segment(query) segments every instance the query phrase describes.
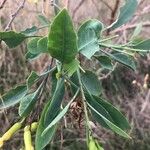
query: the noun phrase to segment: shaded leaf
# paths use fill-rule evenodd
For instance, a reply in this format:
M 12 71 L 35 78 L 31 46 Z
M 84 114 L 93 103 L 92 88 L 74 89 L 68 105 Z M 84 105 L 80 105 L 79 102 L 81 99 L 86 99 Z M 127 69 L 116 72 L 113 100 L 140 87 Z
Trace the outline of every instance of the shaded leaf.
M 150 39 L 146 39 L 148 40 L 144 40 L 133 46 L 134 49 L 149 50 L 150 50 Z
M 128 134 L 121 129 L 113 123 L 110 121 L 108 119 L 98 112 L 98 110 L 97 110 L 89 104 L 88 105 L 91 109 L 92 110 L 100 116 L 103 120 L 109 127 L 111 130 L 120 135 L 126 138 L 131 138 Z
M 130 56 L 120 53 L 113 53 L 115 54 L 111 54 L 110 57 L 114 59 L 116 61 L 123 64 L 124 65 L 134 70 L 136 70 L 136 67 L 135 62 Z
M 31 36 L 35 34 L 35 32 L 36 34 L 38 30 L 36 26 L 32 26 L 34 27 L 28 28 L 25 30 L 20 32 L 23 34 L 27 36 Z
M 118 16 L 116 21 L 111 25 L 108 27 L 108 29 L 113 30 L 121 26 L 129 21 L 133 16 L 137 8 L 138 4 L 137 0 L 126 0 L 125 4 L 122 8 L 121 6 L 119 13 L 120 12 Z
M 4 41 L 9 48 L 13 48 L 21 44 L 27 37 L 28 36 L 23 35 L 25 34 L 15 32 L 13 31 L 8 31 L 6 32 L 0 32 L 0 40 Z
M 13 106 L 18 103 L 20 102 L 21 98 L 25 96 L 27 92 L 27 87 L 24 85 L 20 85 L 22 86 L 17 86 L 16 88 L 12 89 L 5 94 L 0 98 L 0 109 L 9 108 L 7 107 Z
M 41 89 L 41 87 L 40 87 L 33 93 L 29 94 L 22 98 L 20 103 L 19 110 L 19 115 L 22 117 L 27 117 L 31 111 L 32 111 L 35 104 L 38 98 L 39 93 Z
M 67 112 L 71 104 L 74 100 L 74 99 L 73 97 L 71 101 L 69 101 L 69 102 L 65 107 L 55 118 L 46 128 L 43 132 L 42 135 L 46 134 L 47 131 L 59 121 L 60 121 Z M 76 97 L 79 91 L 78 89 L 76 93 L 74 96 L 75 97 Z
M 34 71 L 33 70 L 29 76 L 26 81 L 27 83 L 28 88 L 29 88 L 38 80 L 40 76 Z
M 51 56 L 59 60 L 60 62 L 65 63 L 69 63 L 74 60 L 77 53 L 77 37 L 73 26 L 72 21 L 66 9 L 63 9 L 56 17 L 53 22 L 51 26 L 50 31 L 48 37 L 48 49 Z
M 98 40 L 100 37 L 101 32 L 103 28 L 103 27 L 102 23 L 97 20 L 92 19 L 94 20 L 89 20 L 82 24 L 80 28 L 79 27 L 78 36 L 78 51 L 80 51 L 80 53 L 81 53 L 89 59 L 95 54 L 95 52 L 99 51 L 99 47 Z
M 50 102 L 51 103 L 48 103 L 44 110 L 40 119 L 39 125 L 37 130 L 35 144 L 36 150 L 40 150 L 44 148 L 51 140 L 56 130 L 56 128 L 57 126 L 55 125 L 52 127 L 42 136 L 42 134 L 45 129 L 54 119 L 58 114 L 60 112 L 60 108 L 64 94 L 65 87 L 64 86 L 64 79 L 61 79 L 57 81 L 57 85 L 54 93 Z
M 101 85 L 96 75 L 92 72 L 87 70 L 86 72 L 81 75 L 81 79 L 84 86 L 86 90 L 88 90 L 91 94 L 96 95 L 97 95 L 97 96 L 101 94 Z
M 113 69 L 113 66 L 111 62 L 111 59 L 107 56 L 101 55 L 103 56 L 99 56 L 95 57 L 99 62 L 102 67 L 106 69 L 111 70 Z
M 44 121 L 45 113 L 46 113 L 49 106 L 51 102 L 50 100 L 45 106 L 43 112 L 42 110 L 42 114 L 40 118 L 39 123 L 36 134 L 35 143 L 35 148 L 36 150 L 40 150 L 44 148 L 49 142 L 52 138 L 56 130 L 56 127 L 58 126 L 53 126 L 53 127 L 48 130 L 50 131 L 46 131 L 48 132 L 43 136 L 41 136 L 43 132 L 46 127 Z
M 102 51 L 103 52 L 111 58 L 116 61 L 132 69 L 132 70 L 136 70 L 136 67 L 134 59 L 127 55 L 122 53 L 117 52 L 115 53 L 110 53 Z
M 28 51 L 25 56 L 25 58 L 29 60 L 33 60 L 39 57 L 39 54 L 32 54 L 32 53 Z
M 50 106 L 49 106 L 47 111 L 45 115 L 45 125 L 48 126 L 51 122 L 58 114 L 60 110 L 60 105 L 61 107 L 62 100 L 64 96 L 65 89 L 64 84 L 64 79 L 61 78 L 61 79 L 57 81 L 57 84 L 56 89 L 53 95 Z
M 92 99 L 99 103 L 102 107 L 106 109 L 106 110 L 110 115 L 112 119 L 114 124 L 123 130 L 130 129 L 130 126 L 127 120 L 120 111 L 107 101 L 99 97 L 93 96 L 94 99 Z

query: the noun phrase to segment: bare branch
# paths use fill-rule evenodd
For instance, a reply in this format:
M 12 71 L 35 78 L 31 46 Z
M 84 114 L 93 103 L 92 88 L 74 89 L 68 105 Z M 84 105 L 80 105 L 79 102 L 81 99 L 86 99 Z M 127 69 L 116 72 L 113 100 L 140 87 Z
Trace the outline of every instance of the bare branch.
M 3 0 L 3 1 L 0 6 L 0 8 L 1 10 L 4 6 L 7 0 Z
M 12 26 L 11 25 L 16 17 L 20 11 L 20 10 L 24 8 L 24 5 L 26 0 L 23 0 L 23 1 L 19 7 L 17 9 L 11 16 L 11 18 L 7 25 L 5 29 L 5 31 L 10 30 L 8 29 Z

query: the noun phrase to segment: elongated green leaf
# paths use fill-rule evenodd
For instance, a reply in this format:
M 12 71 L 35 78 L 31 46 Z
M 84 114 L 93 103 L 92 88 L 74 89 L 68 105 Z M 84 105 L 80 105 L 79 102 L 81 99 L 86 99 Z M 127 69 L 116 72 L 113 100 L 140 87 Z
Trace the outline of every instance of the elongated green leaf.
M 41 116 L 40 119 L 36 134 L 35 143 L 35 149 L 38 150 L 42 150 L 51 140 L 56 130 L 56 127 L 58 126 L 54 126 L 48 130 L 46 134 L 43 136 L 41 136 L 46 127 L 44 121 L 45 115 L 49 106 L 50 106 L 51 101 L 49 101 L 45 106 Z
M 9 48 L 13 48 L 17 46 L 23 42 L 27 37 L 28 36 L 23 35 L 25 34 L 15 32 L 13 31 L 8 31 L 6 32 L 0 32 L 0 40 L 4 41 L 8 46 Z
M 68 76 L 72 76 L 75 71 L 77 71 L 77 70 L 79 67 L 79 61 L 75 59 L 73 61 L 67 64 L 63 64 L 65 65 L 63 67 L 65 71 L 68 75 Z
M 77 53 L 77 37 L 73 26 L 72 21 L 66 9 L 63 9 L 56 17 L 53 22 L 51 26 L 50 31 L 48 37 L 48 49 L 51 56 L 59 60 L 60 62 L 65 63 L 69 63 L 74 60 Z
M 111 59 L 112 58 L 120 63 L 121 63 L 126 66 L 134 70 L 136 70 L 136 67 L 134 59 L 127 55 L 120 53 L 115 53 L 111 55 Z
M 59 121 L 62 119 L 62 118 L 67 112 L 72 102 L 73 102 L 79 91 L 78 89 L 76 93 L 75 92 L 74 99 L 73 97 L 71 101 L 69 101 L 69 102 L 65 107 L 55 118 L 46 128 L 43 132 L 42 135 L 42 136 L 46 134 L 47 131 Z
M 34 71 L 33 70 L 27 79 L 26 83 L 27 82 L 28 89 L 29 88 L 38 80 L 40 76 Z
M 97 96 L 101 94 L 101 88 L 102 90 L 101 85 L 96 75 L 92 72 L 87 70 L 86 72 L 81 75 L 81 79 L 84 86 L 86 90 L 88 90 L 91 94 L 96 95 L 97 95 Z
M 55 118 L 59 113 L 60 112 L 60 108 L 64 94 L 65 87 L 64 86 L 64 79 L 61 79 L 57 81 L 57 85 L 54 93 L 50 102 L 46 107 L 43 113 L 42 114 L 39 125 L 36 136 L 35 144 L 36 150 L 40 150 L 44 148 L 51 140 L 56 130 L 56 125 L 53 126 L 48 130 L 47 131 L 42 137 L 42 134 L 43 132 L 48 126 Z
M 112 119 L 114 124 L 123 130 L 130 129 L 130 126 L 127 120 L 120 111 L 111 104 L 105 100 L 99 97 L 93 96 L 93 99 L 91 100 L 94 100 L 100 104 L 104 109 L 105 107 L 105 109 L 110 115 Z
M 64 96 L 65 87 L 64 86 L 64 79 L 59 79 L 61 80 L 58 80 L 57 84 L 56 89 L 53 95 L 50 106 L 49 106 L 47 111 L 45 115 L 45 125 L 48 126 L 51 122 L 58 114 L 60 110 L 60 105 L 61 107 L 62 100 Z
M 20 103 L 19 110 L 19 115 L 22 117 L 27 117 L 31 111 L 32 111 L 35 104 L 38 98 L 41 88 L 41 86 L 33 93 L 29 94 L 22 98 Z
M 113 30 L 128 22 L 133 16 L 137 8 L 138 4 L 137 0 L 126 0 L 125 4 L 124 6 L 120 8 L 120 11 L 119 16 L 118 16 L 116 21 L 109 27 L 108 28 L 108 29 Z
M 31 36 L 38 32 L 38 30 L 36 26 L 34 26 L 30 28 L 25 29 L 27 30 L 21 31 L 21 33 L 27 36 Z
M 7 107 L 13 106 L 18 103 L 20 102 L 21 98 L 25 96 L 27 92 L 27 87 L 24 85 L 20 85 L 22 86 L 17 86 L 16 88 L 12 89 L 5 94 L 0 98 L 0 109 L 9 108 Z
M 103 69 L 104 68 L 110 70 L 114 69 L 113 68 L 113 66 L 111 62 L 111 59 L 107 56 L 102 55 L 102 56 L 95 57 L 99 62 Z
M 89 107 L 103 119 L 105 123 L 109 126 L 111 130 L 120 135 L 126 138 L 130 138 L 131 140 L 131 137 L 125 132 L 113 123 L 110 121 L 108 119 L 98 112 L 98 110 L 97 110 L 89 104 L 88 105 Z
M 135 49 L 148 50 L 150 51 L 150 39 L 146 39 L 148 40 L 144 40 L 137 44 L 132 47 Z
M 136 67 L 134 59 L 127 55 L 122 53 L 116 52 L 118 53 L 109 53 L 105 52 L 105 54 L 109 56 L 109 57 L 122 64 L 132 69 L 132 70 L 136 70 Z M 102 52 L 104 52 L 103 50 Z
M 79 29 L 78 34 L 78 51 L 80 51 L 80 53 L 81 53 L 89 59 L 95 54 L 95 52 L 99 51 L 99 47 L 98 40 L 100 37 L 101 32 L 103 28 L 103 27 L 102 23 L 97 20 L 89 20 L 84 23 L 83 23 Z
M 93 98 L 94 97 L 88 94 L 84 94 L 86 95 L 86 101 L 93 107 L 101 114 L 104 116 L 110 121 L 114 123 L 113 118 L 112 120 L 111 114 L 109 114 L 107 110 Z M 110 128 L 100 116 L 92 110 L 91 111 L 92 115 L 97 122 L 104 127 L 110 129 Z
M 47 37 L 42 37 L 44 38 L 39 39 L 37 43 L 37 50 L 39 54 L 40 52 L 43 53 L 47 53 L 48 52 L 48 48 L 47 45 L 48 41 Z

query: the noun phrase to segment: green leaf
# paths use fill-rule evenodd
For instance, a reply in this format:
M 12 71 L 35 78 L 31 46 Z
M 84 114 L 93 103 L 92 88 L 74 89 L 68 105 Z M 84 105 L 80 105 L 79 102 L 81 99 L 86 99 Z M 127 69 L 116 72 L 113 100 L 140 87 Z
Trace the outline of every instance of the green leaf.
M 114 124 L 123 130 L 130 129 L 130 126 L 127 120 L 120 111 L 107 101 L 101 98 L 94 96 L 93 95 L 93 100 L 94 100 L 100 104 L 104 109 L 105 107 L 105 109 L 110 115 L 112 119 Z
M 81 75 L 81 79 L 84 86 L 86 90 L 88 90 L 91 94 L 96 95 L 97 95 L 97 96 L 101 94 L 101 85 L 96 75 L 92 72 L 87 70 L 86 72 Z
M 0 98 L 0 109 L 4 109 L 14 105 L 20 102 L 21 98 L 25 96 L 27 92 L 27 87 L 24 85 L 20 85 L 22 86 L 17 86 L 16 88 L 12 89 L 5 94 Z
M 34 71 L 33 70 L 29 76 L 26 81 L 27 83 L 28 88 L 29 88 L 38 80 L 40 76 Z
M 95 57 L 99 62 L 102 67 L 102 68 L 110 70 L 113 70 L 113 66 L 111 60 L 108 56 L 100 55 L 102 56 L 97 56 Z
M 103 27 L 102 23 L 97 20 L 89 20 L 84 23 L 83 23 L 79 29 L 78 34 L 78 51 L 80 51 L 80 53 L 81 53 L 89 59 L 95 54 L 95 52 L 99 51 L 99 47 L 98 40 L 100 37 L 101 32 L 103 28 Z
M 120 63 L 121 63 L 126 66 L 134 70 L 136 70 L 136 67 L 135 62 L 130 56 L 120 53 L 115 53 L 111 55 L 112 58 Z
M 109 30 L 113 30 L 121 26 L 129 21 L 133 16 L 137 8 L 138 4 L 137 0 L 126 0 L 125 4 L 124 6 L 120 8 L 120 12 L 117 18 L 117 19 L 113 24 L 108 27 Z
M 33 93 L 29 94 L 22 98 L 20 103 L 19 110 L 19 115 L 22 117 L 27 117 L 31 111 L 32 111 L 35 104 L 38 98 L 39 94 L 39 93 L 41 90 L 41 86 Z
M 149 50 L 150 52 L 150 39 L 146 39 L 148 40 L 144 40 L 133 46 L 134 49 Z
M 36 26 L 32 26 L 34 27 L 28 28 L 25 30 L 20 32 L 23 34 L 27 36 L 31 36 L 35 34 L 35 32 L 36 34 L 38 30 Z
M 32 53 L 28 51 L 25 56 L 25 58 L 29 60 L 33 60 L 39 57 L 39 54 L 32 54 Z
M 79 67 L 79 61 L 75 59 L 73 61 L 67 64 L 64 64 L 63 67 L 65 71 L 68 75 L 69 77 L 72 76 L 75 71 L 77 71 L 77 70 Z
M 43 26 L 51 24 L 50 23 L 50 21 L 43 15 L 38 15 L 38 19 Z
M 44 38 L 39 39 L 37 43 L 37 49 L 38 53 L 47 53 L 48 51 L 48 49 L 47 45 L 48 41 L 47 37 L 42 37 Z
M 28 36 L 23 35 L 25 34 L 15 32 L 13 31 L 9 31 L 5 32 L 0 32 L 0 40 L 4 41 L 7 45 L 9 48 L 13 48 L 21 44 L 27 37 Z
M 72 98 L 71 102 L 70 100 L 69 102 L 65 107 L 55 118 L 46 128 L 43 132 L 42 135 L 42 136 L 46 134 L 47 131 L 59 121 L 60 121 L 67 112 L 71 104 L 74 100 L 76 98 Z M 76 97 L 79 91 L 79 88 L 74 96 L 75 97 Z
M 96 101 L 92 95 L 86 93 L 85 96 L 86 96 L 86 100 L 88 103 L 90 105 L 96 109 L 99 113 L 106 117 L 109 121 L 114 122 L 111 116 L 111 114 L 109 114 L 105 108 L 100 104 Z M 92 110 L 91 111 L 92 115 L 97 122 L 104 127 L 110 129 L 109 127 L 101 117 L 96 113 Z
M 51 103 L 48 103 L 42 114 L 41 118 L 40 119 L 39 126 L 37 130 L 35 144 L 36 150 L 40 150 L 44 148 L 51 140 L 56 130 L 56 125 L 55 125 L 48 130 L 42 137 L 42 134 L 43 132 L 46 128 L 55 118 L 59 113 L 60 112 L 60 108 L 62 101 L 62 100 L 64 96 L 65 87 L 64 86 L 64 79 L 61 78 L 61 79 L 57 81 L 57 85 L 54 93 L 50 102 Z
M 111 58 L 120 63 L 132 69 L 132 70 L 136 70 L 136 68 L 135 61 L 129 56 L 125 54 L 117 52 L 115 53 L 110 53 L 102 51 L 103 52 Z
M 97 110 L 88 103 L 88 105 L 91 109 L 92 110 L 99 115 L 110 128 L 111 130 L 120 135 L 126 138 L 130 138 L 131 140 L 131 137 L 125 132 L 113 123 L 110 121 L 100 113 L 99 112 L 98 110 Z
M 57 81 L 57 84 L 56 89 L 53 95 L 50 106 L 49 106 L 47 111 L 45 115 L 45 123 L 47 127 L 51 122 L 58 114 L 60 110 L 60 108 L 64 95 L 65 90 L 64 83 L 64 79 L 61 78 L 61 79 Z
M 90 105 L 88 106 L 99 115 L 111 129 L 116 133 L 126 138 L 131 138 L 128 134 L 114 124 L 102 115 L 94 108 Z
M 41 136 L 46 127 L 44 121 L 45 115 L 49 106 L 50 106 L 51 101 L 48 101 L 48 102 L 45 106 L 39 121 L 39 123 L 36 134 L 35 143 L 35 149 L 38 150 L 42 150 L 51 140 L 56 130 L 56 127 L 58 126 L 54 126 L 48 130 L 46 134 L 43 136 Z
M 39 39 L 41 38 L 37 37 L 32 39 L 27 43 L 27 48 L 29 52 L 36 55 L 37 54 L 39 54 L 39 52 L 37 48 L 37 44 Z
M 60 62 L 65 63 L 69 63 L 74 60 L 77 53 L 77 37 L 73 26 L 72 21 L 66 9 L 63 9 L 56 17 L 53 22 L 51 26 L 50 31 L 48 37 L 48 49 L 51 56 L 59 60 Z

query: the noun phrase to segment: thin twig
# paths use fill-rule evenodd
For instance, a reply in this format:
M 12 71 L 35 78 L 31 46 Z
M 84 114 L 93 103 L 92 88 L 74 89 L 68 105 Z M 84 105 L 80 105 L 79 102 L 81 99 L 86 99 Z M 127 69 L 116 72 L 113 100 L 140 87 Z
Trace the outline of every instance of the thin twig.
M 101 0 L 112 12 L 113 10 L 113 8 L 106 2 L 104 1 L 106 0 Z
M 86 0 L 81 0 L 74 10 L 73 9 L 72 18 L 74 18 L 77 11 L 81 6 L 84 2 Z
M 3 0 L 3 1 L 0 6 L 0 8 L 1 10 L 4 6 L 7 0 Z
M 26 0 L 23 0 L 23 1 L 19 7 L 17 9 L 11 16 L 11 18 L 7 25 L 5 29 L 5 31 L 10 30 L 8 29 L 12 26 L 11 25 L 16 17 L 20 11 L 20 10 L 24 8 L 24 5 Z
M 117 11 L 119 7 L 120 0 L 116 0 L 115 5 L 111 13 L 110 25 L 111 24 L 114 22 L 114 21 Z
M 137 22 L 136 24 L 126 25 L 111 32 L 115 33 L 118 32 L 122 32 L 123 30 L 127 30 L 132 29 L 137 27 Z M 142 25 L 143 26 L 147 27 L 150 26 L 150 21 L 145 21 L 147 22 L 143 22 Z

